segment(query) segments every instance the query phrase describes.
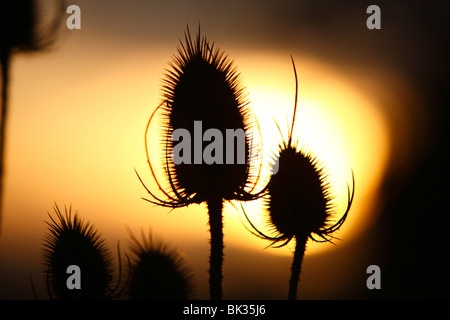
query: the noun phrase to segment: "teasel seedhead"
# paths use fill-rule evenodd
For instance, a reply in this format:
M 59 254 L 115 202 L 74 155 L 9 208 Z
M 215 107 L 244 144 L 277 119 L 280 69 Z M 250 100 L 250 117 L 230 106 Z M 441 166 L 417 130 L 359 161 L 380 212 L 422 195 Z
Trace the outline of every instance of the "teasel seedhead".
M 5 0 L 0 2 L 0 51 L 10 54 L 21 51 L 29 52 L 42 50 L 50 47 L 54 42 L 56 38 L 58 29 L 62 27 L 62 21 L 64 17 L 64 1 L 55 1 L 57 7 L 51 21 L 48 26 L 42 27 L 42 11 L 38 4 L 38 1 L 32 0 Z
M 211 238 L 210 269 L 210 297 L 215 300 L 222 299 L 222 271 L 224 243 L 223 238 L 223 202 L 232 200 L 247 201 L 256 199 L 264 194 L 264 189 L 254 192 L 259 180 L 262 164 L 255 165 L 258 154 L 262 154 L 259 141 L 260 135 L 257 121 L 251 112 L 238 73 L 230 60 L 200 33 L 200 26 L 197 36 L 193 41 L 188 27 L 185 38 L 171 64 L 171 70 L 167 72 L 163 88 L 163 101 L 153 113 L 148 122 L 145 134 L 145 141 L 147 160 L 156 184 L 164 196 L 160 197 L 148 189 L 138 174 L 139 179 L 152 198 L 146 201 L 165 207 L 176 208 L 192 204 L 207 203 Z M 163 164 L 167 179 L 165 188 L 158 182 L 149 157 L 147 142 L 147 134 L 153 118 L 159 110 L 161 114 L 164 137 L 161 142 L 164 153 Z M 187 146 L 180 152 L 185 159 L 180 163 L 174 162 L 175 153 L 174 134 L 180 132 L 186 133 L 180 143 L 187 139 Z M 210 145 L 199 147 L 198 138 L 202 145 L 207 132 L 215 132 L 209 137 Z M 213 161 L 206 162 L 203 156 L 208 148 L 214 156 Z M 229 132 L 232 132 L 232 143 L 227 143 Z M 201 123 L 201 130 L 196 126 Z
M 294 238 L 303 240 L 310 239 L 317 242 L 331 241 L 335 236 L 331 235 L 342 226 L 346 219 L 352 204 L 354 195 L 354 178 L 352 173 L 353 186 L 351 191 L 348 185 L 348 205 L 341 217 L 333 223 L 332 218 L 338 214 L 336 207 L 336 198 L 331 191 L 331 182 L 327 173 L 326 166 L 306 147 L 299 148 L 292 140 L 292 136 L 297 106 L 298 92 L 298 80 L 294 61 L 291 55 L 295 76 L 296 88 L 294 114 L 290 131 L 288 129 L 288 140 L 283 139 L 273 165 L 274 172 L 269 181 L 265 198 L 265 207 L 269 214 L 267 223 L 273 235 L 267 235 L 256 228 L 250 221 L 246 214 L 247 220 L 251 225 L 253 233 L 261 238 L 271 240 L 273 245 L 277 244 L 276 247 L 284 246 Z
M 120 276 L 116 287 L 112 289 L 113 275 L 113 263 L 111 254 L 105 242 L 94 226 L 81 220 L 76 212 L 72 217 L 71 208 L 65 207 L 65 214 L 62 213 L 55 203 L 55 210 L 56 218 L 49 214 L 51 222 L 46 222 L 49 226 L 48 231 L 45 235 L 43 245 L 43 258 L 44 266 L 43 271 L 48 292 L 50 299 L 54 297 L 61 300 L 74 299 L 109 299 L 117 297 L 119 292 L 117 291 L 120 280 Z M 66 283 L 70 275 L 67 268 L 72 265 L 78 266 L 81 272 L 81 289 L 70 289 Z
M 162 199 L 149 190 L 140 178 L 141 182 L 153 199 L 146 200 L 163 206 L 176 208 L 195 203 L 201 203 L 213 198 L 228 200 L 251 200 L 262 195 L 262 191 L 253 193 L 260 175 L 261 167 L 254 160 L 258 159 L 261 148 L 259 126 L 249 106 L 244 88 L 241 84 L 240 76 L 231 60 L 219 49 L 198 31 L 196 38 L 192 39 L 188 28 L 185 34 L 185 40 L 178 49 L 178 55 L 174 56 L 163 82 L 163 101 L 155 110 L 149 120 L 146 131 L 146 145 L 147 159 L 154 178 L 159 188 L 167 199 Z M 191 141 L 191 164 L 183 163 L 175 165 L 172 159 L 174 144 L 171 138 L 175 129 L 185 129 L 194 137 L 194 121 L 201 121 L 203 133 L 210 129 L 218 129 L 224 138 L 222 163 L 202 164 L 194 164 L 194 141 Z M 157 180 L 148 154 L 147 143 L 147 135 L 151 121 L 157 112 L 161 112 L 164 137 L 161 142 L 161 146 L 164 151 L 164 167 L 168 180 L 169 189 L 163 187 Z M 225 137 L 227 129 L 245 131 L 245 163 L 226 163 Z M 233 151 L 235 156 L 240 151 L 235 142 Z
M 337 222 L 331 223 L 332 217 L 339 213 L 335 209 L 336 200 L 330 190 L 330 182 L 324 166 L 319 162 L 317 157 L 304 150 L 297 150 L 296 146 L 284 144 L 281 148 L 277 159 L 279 168 L 277 174 L 273 175 L 269 184 L 267 191 L 266 207 L 270 215 L 270 220 L 275 236 L 268 238 L 275 242 L 283 241 L 283 245 L 288 243 L 293 237 L 300 238 L 308 237 L 317 242 L 329 241 L 333 238 L 332 234 L 340 228 L 346 219 L 353 200 L 353 192 L 348 191 L 348 203 L 345 212 Z
M 193 290 L 192 277 L 192 272 L 188 267 L 184 255 L 174 247 L 159 240 L 154 237 L 151 230 L 147 237 L 142 230 L 142 240 L 140 241 L 130 232 L 131 244 L 130 248 L 132 253 L 131 272 L 131 280 L 129 284 L 128 294 L 131 299 L 166 300 L 186 300 L 192 298 Z

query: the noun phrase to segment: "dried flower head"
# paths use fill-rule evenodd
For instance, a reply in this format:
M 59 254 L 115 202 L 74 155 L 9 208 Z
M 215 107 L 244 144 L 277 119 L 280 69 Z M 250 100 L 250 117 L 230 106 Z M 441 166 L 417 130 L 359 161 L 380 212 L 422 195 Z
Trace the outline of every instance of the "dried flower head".
M 336 222 L 331 223 L 331 218 L 337 213 L 335 206 L 336 199 L 331 191 L 331 184 L 326 168 L 315 155 L 306 148 L 300 148 L 292 141 L 292 136 L 297 106 L 298 83 L 294 60 L 293 62 L 296 84 L 296 92 L 294 112 L 292 124 L 287 141 L 283 138 L 279 148 L 278 154 L 275 158 L 275 162 L 272 166 L 277 168 L 277 172 L 271 176 L 265 199 L 266 207 L 269 213 L 269 224 L 274 234 L 273 236 L 268 236 L 257 230 L 257 234 L 276 243 L 283 242 L 280 246 L 287 244 L 293 238 L 309 238 L 317 242 L 329 241 L 333 238 L 332 234 L 340 228 L 345 221 L 353 201 L 354 189 L 354 178 L 352 191 L 348 190 L 348 204 L 346 210 Z
M 208 208 L 211 239 L 210 275 L 210 293 L 212 299 L 220 299 L 222 295 L 223 229 L 222 214 L 223 200 L 252 200 L 261 196 L 264 190 L 253 193 L 260 175 L 261 165 L 254 165 L 259 149 L 259 138 L 258 124 L 249 107 L 237 71 L 226 55 L 198 32 L 197 36 L 193 41 L 188 30 L 185 34 L 185 41 L 178 50 L 164 81 L 163 94 L 163 101 L 155 110 L 149 120 L 146 131 L 146 148 L 147 158 L 151 171 L 160 191 L 164 194 L 165 200 L 148 189 L 138 175 L 140 180 L 152 198 L 145 200 L 158 205 L 174 208 L 206 202 Z M 165 155 L 163 163 L 167 178 L 168 189 L 163 188 L 156 178 L 148 153 L 147 144 L 147 135 L 150 124 L 157 111 L 162 112 L 162 122 L 165 135 L 161 142 Z M 183 149 L 183 157 L 188 161 L 179 163 L 173 161 L 174 148 L 173 135 L 178 129 L 188 134 L 183 138 L 205 139 L 207 132 L 213 131 L 219 134 L 209 137 L 211 144 L 202 149 L 193 139 L 187 142 L 187 149 Z M 244 139 L 232 144 L 231 150 L 223 139 L 229 131 L 245 134 Z M 214 149 L 214 158 L 218 161 L 207 162 L 198 160 L 208 148 Z M 239 154 L 244 158 L 244 162 L 235 161 Z M 226 161 L 230 154 L 234 155 L 233 161 Z M 197 126 L 200 122 L 202 130 L 199 134 Z M 211 148 L 212 144 L 219 149 Z
M 150 231 L 148 237 L 142 231 L 142 239 L 141 243 L 130 231 L 132 256 L 131 273 L 131 280 L 129 286 L 129 295 L 131 299 L 168 300 L 184 300 L 189 299 L 192 295 L 192 275 L 181 252 L 169 245 L 155 239 Z
M 54 42 L 57 30 L 61 25 L 62 18 L 64 17 L 64 4 L 61 0 L 56 14 L 53 17 L 49 26 L 44 30 L 40 24 L 42 19 L 37 1 L 33 0 L 16 0 L 14 1 L 2 1 L 0 4 L 0 47 L 4 50 L 30 51 L 41 50 L 47 47 Z
M 65 208 L 65 215 L 62 214 L 57 205 L 55 207 L 56 219 L 49 214 L 51 222 L 46 222 L 49 228 L 44 238 L 44 248 L 43 252 L 44 266 L 43 270 L 46 280 L 47 288 L 50 298 L 55 297 L 59 299 L 104 299 L 113 297 L 115 289 L 111 289 L 113 274 L 113 266 L 111 254 L 104 241 L 92 225 L 81 220 L 76 212 L 72 217 L 71 208 Z M 67 270 L 72 265 L 78 266 L 81 271 L 81 289 L 70 289 L 67 285 L 67 280 L 70 275 Z
M 188 29 L 185 35 L 185 41 L 178 50 L 178 54 L 174 57 L 163 83 L 163 101 L 153 113 L 146 130 L 146 140 L 150 123 L 156 112 L 161 111 L 163 116 L 162 125 L 166 134 L 160 143 L 165 151 L 164 165 L 171 190 L 164 190 L 153 175 L 160 189 L 168 199 L 162 199 L 147 189 L 152 198 L 148 201 L 167 207 L 180 207 L 195 203 L 201 203 L 213 198 L 228 200 L 251 200 L 260 194 L 250 194 L 255 187 L 260 170 L 250 159 L 258 159 L 255 155 L 259 150 L 258 131 L 258 124 L 248 105 L 244 88 L 241 84 L 240 77 L 232 63 L 222 51 L 198 32 L 197 37 L 193 40 Z M 197 136 L 194 127 L 196 122 L 201 121 L 202 134 L 210 129 L 219 130 L 224 138 L 227 130 L 241 130 L 246 133 L 258 133 L 254 135 L 246 134 L 244 150 L 246 162 L 242 163 L 228 163 L 224 151 L 219 163 L 197 163 L 194 157 L 201 157 L 203 150 L 197 150 L 193 140 L 190 144 L 190 162 L 175 164 L 172 160 L 174 144 L 171 138 L 174 131 L 178 129 L 187 130 L 191 137 Z M 225 141 L 214 141 L 225 150 Z M 233 154 L 237 156 L 239 146 L 234 145 Z M 147 159 L 153 174 L 153 169 L 147 151 Z
M 336 200 L 330 189 L 331 184 L 324 165 L 321 164 L 317 157 L 304 148 L 298 148 L 292 140 L 293 130 L 297 106 L 298 82 L 295 64 L 292 58 L 296 84 L 296 89 L 294 113 L 291 128 L 288 132 L 288 140 L 283 139 L 273 168 L 278 168 L 277 172 L 271 176 L 267 189 L 267 195 L 265 199 L 266 208 L 269 214 L 267 223 L 272 232 L 270 236 L 257 229 L 250 221 L 246 214 L 247 220 L 253 228 L 252 232 L 259 237 L 272 241 L 272 245 L 276 244 L 280 247 L 285 245 L 295 238 L 296 244 L 290 286 L 289 299 L 295 299 L 301 266 L 307 240 L 309 239 L 319 242 L 331 241 L 335 236 L 331 235 L 340 228 L 345 221 L 353 201 L 354 191 L 354 177 L 352 191 L 348 188 L 348 200 L 347 207 L 341 218 L 333 223 L 331 218 L 337 214 L 335 204 Z

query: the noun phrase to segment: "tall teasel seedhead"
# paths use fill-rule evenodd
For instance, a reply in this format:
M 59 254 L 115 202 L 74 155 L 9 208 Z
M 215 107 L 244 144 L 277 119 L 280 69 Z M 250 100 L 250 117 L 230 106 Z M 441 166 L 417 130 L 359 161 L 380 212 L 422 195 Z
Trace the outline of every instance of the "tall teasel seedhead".
M 174 208 L 205 202 L 208 206 L 211 237 L 210 280 L 211 299 L 219 299 L 223 296 L 221 288 L 223 252 L 223 233 L 222 212 L 224 200 L 241 200 L 246 201 L 255 199 L 263 194 L 263 190 L 252 193 L 258 182 L 261 166 L 255 165 L 251 159 L 257 159 L 256 153 L 260 150 L 258 139 L 250 139 L 259 137 L 258 124 L 249 107 L 239 75 L 232 63 L 223 52 L 201 35 L 199 30 L 196 38 L 192 39 L 188 28 L 185 34 L 185 40 L 178 49 L 178 54 L 174 58 L 166 75 L 163 88 L 163 101 L 150 117 L 146 131 L 146 138 L 151 121 L 156 112 L 161 111 L 162 115 L 163 129 L 166 134 L 162 140 L 162 147 L 165 152 L 164 167 L 170 188 L 166 191 L 157 180 L 147 150 L 147 159 L 154 178 L 165 198 L 156 196 L 154 192 L 150 191 L 139 177 L 151 198 L 146 200 L 158 205 Z M 226 137 L 229 131 L 245 133 L 244 140 L 233 143 L 231 151 L 227 148 L 224 139 L 212 142 L 222 150 L 226 150 L 213 164 L 197 160 L 203 156 L 203 150 L 191 139 L 188 149 L 183 151 L 190 154 L 188 161 L 176 164 L 173 159 L 175 144 L 172 138 L 175 130 L 184 130 L 191 137 L 199 137 L 194 124 L 200 122 L 205 136 L 209 129 L 221 132 L 221 137 Z M 244 154 L 245 162 L 239 163 L 236 159 L 239 152 Z M 234 158 L 232 162 L 226 160 L 229 151 L 233 152 Z
M 295 299 L 302 261 L 308 238 L 319 243 L 333 240 L 332 234 L 342 226 L 346 219 L 354 198 L 354 177 L 352 191 L 348 187 L 348 202 L 344 213 L 336 222 L 332 223 L 332 217 L 338 213 L 335 206 L 335 198 L 331 191 L 331 184 L 325 166 L 311 152 L 304 148 L 298 148 L 292 140 L 292 135 L 297 107 L 298 81 L 294 60 L 291 56 L 293 65 L 296 83 L 295 105 L 291 128 L 288 132 L 288 140 L 283 139 L 273 167 L 278 169 L 276 173 L 272 175 L 267 188 L 267 194 L 265 198 L 265 205 L 268 212 L 268 223 L 273 235 L 267 235 L 256 228 L 246 215 L 248 221 L 252 227 L 252 232 L 259 237 L 272 241 L 272 245 L 280 247 L 285 245 L 295 238 L 296 244 L 290 284 L 289 299 Z
M 161 142 L 162 146 L 165 151 L 164 165 L 169 181 L 170 191 L 164 190 L 158 182 L 158 185 L 168 199 L 160 199 L 147 189 L 153 198 L 150 202 L 169 207 L 179 207 L 207 201 L 212 198 L 220 198 L 226 200 L 253 200 L 258 195 L 249 193 L 254 190 L 261 169 L 249 159 L 255 159 L 260 147 L 258 139 L 259 134 L 257 122 L 249 107 L 245 92 L 236 69 L 226 55 L 198 32 L 197 37 L 193 40 L 188 29 L 185 35 L 185 40 L 178 49 L 178 53 L 170 64 L 171 68 L 167 73 L 163 83 L 163 101 L 152 115 L 147 126 L 146 135 L 153 117 L 157 111 L 161 111 L 163 116 L 162 125 L 166 133 Z M 202 157 L 203 149 L 197 149 L 192 138 L 190 145 L 190 163 L 183 162 L 176 165 L 172 160 L 175 142 L 171 140 L 173 132 L 178 129 L 187 130 L 191 137 L 197 136 L 193 126 L 196 121 L 201 121 L 203 133 L 211 129 L 218 129 L 224 138 L 227 134 L 227 130 L 246 132 L 244 148 L 246 162 L 242 163 L 226 163 L 226 152 L 222 152 L 222 162 L 209 164 L 203 162 L 197 163 L 195 159 L 199 152 Z M 237 153 L 241 151 L 240 146 L 235 143 L 232 150 L 236 160 Z M 153 172 L 147 149 L 148 161 Z M 226 148 L 224 140 L 220 147 Z
M 71 299 L 106 299 L 116 297 L 120 280 L 120 276 L 116 287 L 112 289 L 113 273 L 114 269 L 111 254 L 106 244 L 94 226 L 81 220 L 76 212 L 72 217 L 71 208 L 65 208 L 65 215 L 61 212 L 57 205 L 54 206 L 56 217 L 49 216 L 52 222 L 46 222 L 49 226 L 48 231 L 45 235 L 44 240 L 43 258 L 44 266 L 43 270 L 48 291 L 50 298 L 55 297 L 62 300 Z M 72 271 L 68 273 L 68 268 L 73 265 L 78 267 L 80 271 L 80 289 L 70 288 L 67 284 L 68 279 Z
M 162 300 L 186 300 L 192 298 L 193 288 L 191 271 L 187 266 L 186 260 L 181 252 L 170 245 L 156 239 L 150 231 L 147 238 L 142 230 L 142 241 L 139 241 L 130 231 L 132 256 L 131 269 L 131 279 L 128 289 L 128 294 L 131 299 Z

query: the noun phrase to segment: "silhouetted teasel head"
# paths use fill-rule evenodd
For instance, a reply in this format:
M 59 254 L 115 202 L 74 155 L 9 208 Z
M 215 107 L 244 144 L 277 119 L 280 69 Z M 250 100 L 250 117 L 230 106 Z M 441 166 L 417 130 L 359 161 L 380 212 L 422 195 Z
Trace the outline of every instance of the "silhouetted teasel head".
M 279 247 L 284 246 L 294 238 L 305 243 L 308 238 L 318 242 L 332 241 L 333 233 L 339 229 L 345 221 L 353 201 L 354 191 L 354 177 L 352 191 L 348 188 L 348 202 L 345 211 L 338 220 L 333 223 L 333 219 L 338 213 L 335 206 L 337 200 L 331 191 L 331 185 L 325 165 L 305 147 L 299 148 L 292 140 L 292 136 L 297 106 L 298 82 L 295 64 L 291 56 L 295 75 L 296 85 L 295 105 L 291 128 L 288 132 L 288 140 L 283 139 L 273 165 L 275 173 L 271 176 L 264 201 L 268 214 L 267 224 L 272 231 L 272 235 L 267 235 L 260 231 L 247 219 L 253 228 L 253 233 L 262 238 L 270 240 Z
M 44 239 L 43 252 L 44 266 L 43 270 L 50 298 L 65 299 L 103 299 L 112 298 L 115 289 L 111 289 L 114 268 L 110 251 L 94 226 L 81 220 L 76 212 L 72 217 L 71 208 L 65 208 L 65 214 L 61 213 L 57 205 L 54 206 L 56 218 L 49 214 L 51 221 L 47 223 L 49 227 Z M 77 271 L 68 268 L 76 265 L 79 269 L 80 288 L 75 288 L 67 283 L 76 283 L 68 278 Z
M 332 238 L 332 233 L 338 230 L 345 221 L 351 205 L 353 198 L 349 190 L 349 202 L 346 210 L 340 219 L 332 225 L 331 220 L 337 213 L 334 206 L 335 200 L 330 190 L 330 183 L 324 166 L 320 164 L 318 158 L 303 150 L 298 150 L 295 146 L 284 144 L 280 150 L 278 158 L 278 172 L 271 179 L 267 191 L 266 207 L 270 216 L 270 223 L 277 236 L 268 238 L 276 242 L 283 241 L 286 245 L 292 238 L 303 239 L 309 238 L 317 242 L 328 241 Z
M 151 116 L 147 127 L 146 136 L 153 117 L 158 111 L 162 113 L 162 126 L 165 134 L 160 144 L 165 151 L 164 168 L 167 174 L 170 191 L 165 189 L 156 181 L 168 200 L 160 199 L 147 189 L 153 198 L 150 202 L 169 207 L 179 207 L 194 203 L 200 203 L 212 198 L 228 200 L 250 200 L 262 193 L 251 194 L 255 187 L 261 168 L 252 160 L 257 159 L 260 146 L 260 135 L 257 121 L 252 113 L 246 98 L 245 89 L 241 84 L 240 76 L 232 62 L 222 51 L 200 34 L 200 27 L 197 36 L 192 39 L 188 28 L 184 41 L 178 49 L 178 54 L 174 56 L 163 82 L 163 101 Z M 175 164 L 173 160 L 174 154 L 180 154 L 174 149 L 177 144 L 187 141 L 172 141 L 173 134 L 177 129 L 186 130 L 190 137 L 189 158 L 183 153 L 183 162 Z M 203 141 L 203 149 L 198 149 L 194 140 L 199 139 L 210 129 L 220 133 L 223 141 L 216 141 L 214 137 L 210 141 Z M 217 162 L 206 163 L 203 152 L 214 142 L 222 151 L 219 157 L 216 152 L 211 153 Z M 232 131 L 246 134 L 243 140 L 234 137 L 232 148 L 227 148 L 226 137 Z M 147 151 L 147 158 L 154 177 L 156 178 Z M 233 161 L 226 161 L 231 152 L 234 154 Z M 244 158 L 243 162 L 238 159 L 238 154 Z M 201 124 L 201 133 L 198 129 Z
M 43 12 L 42 8 L 38 6 L 38 1 L 32 0 L 18 0 L 14 1 L 0 1 L 0 51 L 11 53 L 15 51 L 34 51 L 41 50 L 48 47 L 54 42 L 57 29 L 61 27 L 61 23 L 64 16 L 64 2 L 60 1 L 57 9 L 48 26 L 42 26 Z
M 335 207 L 335 198 L 331 192 L 330 183 L 325 168 L 313 154 L 304 148 L 300 148 L 292 141 L 292 137 L 296 114 L 298 93 L 298 80 L 294 61 L 291 56 L 293 65 L 296 83 L 295 104 L 291 128 L 288 132 L 288 140 L 283 139 L 273 167 L 273 173 L 268 184 L 265 202 L 268 215 L 267 223 L 273 235 L 267 235 L 256 228 L 244 211 L 246 217 L 252 228 L 251 232 L 261 238 L 272 241 L 272 245 L 279 247 L 286 245 L 295 237 L 295 248 L 291 271 L 291 277 L 289 283 L 288 299 L 293 300 L 297 298 L 297 288 L 300 277 L 303 259 L 308 239 L 320 242 L 331 241 L 334 232 L 338 230 L 345 221 L 353 201 L 354 191 L 354 178 L 352 192 L 348 188 L 348 200 L 347 207 L 340 219 L 333 223 L 332 218 L 337 213 Z
M 131 279 L 129 283 L 128 292 L 130 299 L 163 300 L 186 300 L 192 298 L 193 289 L 191 272 L 187 266 L 186 261 L 182 253 L 173 247 L 158 240 L 156 240 L 150 231 L 148 237 L 142 231 L 142 241 L 140 241 L 130 232 L 132 257 L 131 268 Z
M 253 200 L 264 194 L 264 189 L 254 193 L 260 175 L 261 165 L 254 165 L 260 151 L 260 135 L 258 124 L 249 107 L 238 73 L 230 60 L 198 31 L 196 38 L 192 39 L 188 28 L 185 34 L 185 40 L 178 49 L 178 54 L 174 58 L 164 80 L 163 101 L 154 111 L 148 122 L 145 137 L 147 160 L 156 184 L 164 196 L 160 197 L 148 189 L 139 176 L 141 182 L 152 198 L 145 200 L 158 205 L 175 208 L 197 203 L 207 203 L 211 238 L 210 273 L 210 299 L 222 299 L 223 230 L 222 213 L 224 200 Z M 163 164 L 167 179 L 165 187 L 159 183 L 150 161 L 147 142 L 148 131 L 153 118 L 157 113 L 161 115 L 162 129 L 164 133 L 161 145 L 164 151 Z

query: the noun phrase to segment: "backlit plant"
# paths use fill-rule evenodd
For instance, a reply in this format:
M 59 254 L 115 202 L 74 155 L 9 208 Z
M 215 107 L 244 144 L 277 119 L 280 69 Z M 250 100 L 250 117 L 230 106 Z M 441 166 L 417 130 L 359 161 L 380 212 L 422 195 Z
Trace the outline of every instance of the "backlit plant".
M 332 234 L 342 226 L 346 219 L 354 198 L 354 178 L 352 190 L 348 189 L 348 202 L 345 211 L 339 219 L 333 223 L 332 219 L 336 212 L 336 199 L 331 192 L 330 181 L 325 168 L 320 162 L 319 158 L 304 148 L 300 148 L 293 142 L 292 137 L 297 108 L 298 82 L 295 64 L 292 58 L 296 84 L 295 105 L 291 128 L 288 132 L 288 140 L 283 139 L 276 158 L 265 198 L 265 207 L 268 213 L 267 222 L 273 235 L 268 235 L 257 229 L 246 214 L 247 220 L 252 227 L 252 233 L 264 239 L 269 240 L 277 247 L 282 247 L 294 239 L 296 244 L 292 263 L 288 299 L 296 299 L 298 284 L 305 250 L 308 239 L 319 242 L 330 241 L 334 238 Z
M 249 159 L 256 159 L 255 155 L 258 150 L 257 140 L 250 141 L 250 135 L 245 135 L 244 145 L 245 159 L 244 163 L 227 163 L 223 153 L 220 163 L 196 163 L 194 157 L 202 156 L 192 143 L 190 147 L 191 162 L 176 164 L 172 161 L 175 146 L 172 134 L 177 130 L 186 130 L 191 136 L 195 135 L 194 123 L 201 121 L 204 132 L 211 130 L 219 130 L 224 137 L 227 130 L 242 130 L 247 133 L 258 130 L 257 122 L 250 109 L 236 69 L 226 55 L 198 32 L 197 37 L 192 40 L 188 28 L 185 38 L 171 64 L 171 70 L 167 72 L 164 82 L 163 93 L 163 100 L 151 116 L 147 126 L 146 135 L 150 124 L 156 112 L 162 112 L 162 127 L 165 134 L 160 144 L 164 151 L 163 164 L 169 188 L 163 188 L 156 178 L 147 150 L 147 159 L 154 178 L 163 197 L 158 196 L 143 184 L 151 198 L 145 200 L 158 205 L 173 208 L 177 208 L 195 204 L 206 203 L 208 209 L 211 238 L 210 271 L 210 295 L 212 299 L 222 299 L 223 232 L 222 210 L 224 201 L 239 200 L 246 201 L 255 199 L 261 195 L 262 191 L 253 193 L 258 180 L 261 167 L 253 164 Z M 240 146 L 234 145 L 234 154 L 236 157 Z

